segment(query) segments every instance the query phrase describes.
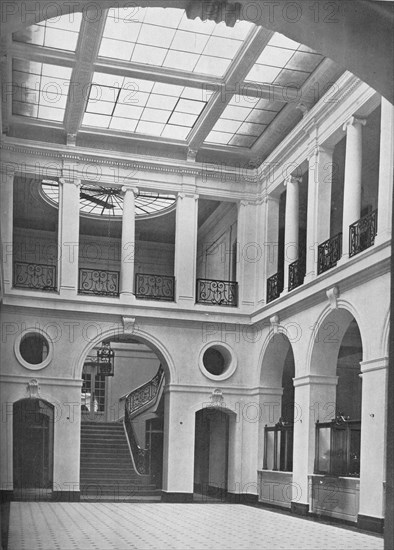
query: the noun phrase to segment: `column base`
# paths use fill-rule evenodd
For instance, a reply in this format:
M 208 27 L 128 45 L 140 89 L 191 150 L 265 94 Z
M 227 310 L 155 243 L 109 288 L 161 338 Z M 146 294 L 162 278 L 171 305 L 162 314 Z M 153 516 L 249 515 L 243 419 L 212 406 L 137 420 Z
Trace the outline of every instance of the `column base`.
M 177 493 L 162 491 L 162 502 L 173 503 L 188 503 L 193 502 L 193 493 Z
M 373 532 L 379 533 L 383 533 L 384 527 L 384 518 L 381 518 L 359 514 L 358 513 L 357 520 L 357 527 L 360 529 Z
M 302 516 L 307 516 L 309 512 L 309 504 L 306 504 L 292 501 L 291 504 L 291 513 Z
M 387 242 L 391 240 L 391 233 L 388 229 L 387 231 L 382 231 L 382 232 L 377 234 L 375 238 L 374 245 L 380 245 Z

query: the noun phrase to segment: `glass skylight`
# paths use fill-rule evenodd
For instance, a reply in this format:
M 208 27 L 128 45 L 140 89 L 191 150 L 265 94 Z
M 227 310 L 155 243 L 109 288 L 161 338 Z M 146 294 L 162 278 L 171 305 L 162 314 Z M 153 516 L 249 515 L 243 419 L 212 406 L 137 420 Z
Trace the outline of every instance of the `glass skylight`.
M 226 108 L 207 137 L 205 142 L 221 145 L 227 145 L 250 148 L 267 127 L 274 119 L 283 107 L 284 103 L 270 101 L 258 98 L 239 95 L 234 95 Z
M 13 59 L 13 92 L 12 111 L 14 115 L 18 115 L 58 122 L 63 121 L 72 70 L 71 68 L 56 65 Z
M 78 38 L 82 17 L 82 13 L 72 13 L 53 18 L 28 27 L 13 34 L 13 40 L 19 42 L 25 43 L 57 49 L 71 51 L 75 51 L 77 46 Z
M 122 78 L 116 76 L 99 73 L 94 73 L 82 126 L 88 126 L 163 137 L 181 140 L 185 140 L 191 129 L 207 104 L 212 92 L 198 88 L 194 88 L 138 79 Z
M 103 187 L 84 183 L 80 189 L 80 212 L 94 216 L 122 216 L 123 210 L 123 195 L 120 188 Z M 176 196 L 171 194 L 165 194 L 145 191 L 141 191 L 135 199 L 136 216 L 143 217 L 154 215 L 163 214 L 175 208 Z M 58 206 L 59 200 L 59 185 L 57 181 L 53 180 L 43 180 L 41 185 L 44 197 L 51 205 Z
M 224 23 L 216 24 L 212 21 L 188 20 L 184 10 L 168 8 L 135 8 L 132 16 L 129 8 L 109 10 L 100 49 L 99 56 L 134 62 L 203 74 L 223 76 L 242 44 L 254 25 L 248 22 L 242 21 L 237 22 L 234 28 L 227 27 Z
M 279 33 L 275 33 L 266 46 L 246 77 L 245 82 L 255 82 L 297 87 L 301 86 L 316 68 L 323 58 L 323 57 L 304 46 L 285 37 Z

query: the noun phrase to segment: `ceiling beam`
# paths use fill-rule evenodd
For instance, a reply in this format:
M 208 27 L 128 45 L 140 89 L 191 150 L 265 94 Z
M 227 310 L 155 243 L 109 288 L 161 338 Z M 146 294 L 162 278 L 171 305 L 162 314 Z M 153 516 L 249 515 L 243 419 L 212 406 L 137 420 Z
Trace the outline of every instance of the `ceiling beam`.
M 68 141 L 75 144 L 75 137 L 81 125 L 85 109 L 89 87 L 94 73 L 94 66 L 99 50 L 101 39 L 105 24 L 106 17 L 90 19 L 85 17 L 82 22 L 77 48 L 75 56 L 76 60 L 71 79 L 64 120 L 64 126 Z
M 76 60 L 76 56 L 74 52 L 64 51 L 54 49 L 52 50 L 46 47 L 37 45 L 32 46 L 30 43 L 11 42 L 9 50 L 11 56 L 30 61 L 46 63 L 50 63 L 62 66 L 72 67 Z
M 243 83 L 245 78 L 274 33 L 263 28 L 255 27 L 248 39 L 243 44 L 234 60 L 231 64 L 225 76 L 223 85 L 220 90 L 213 95 L 207 107 L 199 118 L 189 135 L 188 144 L 189 150 L 195 152 L 201 147 L 208 135 L 234 95 L 242 91 Z

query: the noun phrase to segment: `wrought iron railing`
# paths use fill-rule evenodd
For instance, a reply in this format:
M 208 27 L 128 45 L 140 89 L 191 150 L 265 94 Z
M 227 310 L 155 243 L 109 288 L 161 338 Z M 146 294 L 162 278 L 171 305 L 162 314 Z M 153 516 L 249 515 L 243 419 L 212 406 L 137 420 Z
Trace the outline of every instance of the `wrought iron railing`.
M 197 303 L 203 303 L 215 305 L 237 307 L 238 301 L 238 282 L 206 279 L 197 279 L 196 300 Z
M 336 266 L 337 263 L 341 257 L 342 253 L 342 233 L 340 233 L 327 240 L 318 246 L 318 275 Z
M 82 294 L 94 295 L 113 296 L 119 296 L 119 277 L 120 275 L 118 271 L 114 271 L 80 268 L 79 271 L 79 293 Z
M 302 257 L 293 262 L 289 266 L 289 277 L 288 290 L 290 291 L 302 285 L 304 281 L 306 268 L 305 260 Z
M 137 273 L 135 277 L 135 297 L 142 299 L 150 299 L 164 301 L 174 301 L 175 291 L 175 278 L 172 276 L 168 276 Z
M 14 267 L 13 280 L 13 286 L 20 288 L 37 289 L 47 291 L 55 291 L 57 287 L 56 282 L 56 266 L 15 261 L 13 267 Z
M 373 246 L 377 232 L 377 210 L 375 210 L 349 226 L 349 257 L 353 256 L 372 246 Z
M 157 401 L 164 378 L 164 370 L 160 364 L 158 371 L 154 377 L 146 383 L 130 392 L 125 398 L 125 409 L 124 424 L 130 447 L 133 462 L 136 472 L 140 475 L 150 475 L 150 449 L 141 447 L 138 443 L 132 423 L 132 419 L 148 407 L 153 405 Z
M 268 303 L 278 298 L 283 290 L 283 284 L 284 286 L 283 277 L 283 272 L 278 272 L 273 275 L 267 279 L 267 303 Z

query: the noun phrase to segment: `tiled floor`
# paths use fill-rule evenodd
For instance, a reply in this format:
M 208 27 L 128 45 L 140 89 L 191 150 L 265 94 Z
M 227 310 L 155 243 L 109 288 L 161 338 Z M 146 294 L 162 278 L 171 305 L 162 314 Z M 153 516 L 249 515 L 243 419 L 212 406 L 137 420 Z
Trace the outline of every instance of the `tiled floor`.
M 335 526 L 323 524 L 258 508 L 236 504 L 215 504 L 121 503 L 87 502 L 81 503 L 11 502 L 8 550 L 66 550 L 175 549 L 219 549 L 272 550 L 279 549 L 308 550 L 361 549 L 380 550 L 384 548 L 382 538 Z

